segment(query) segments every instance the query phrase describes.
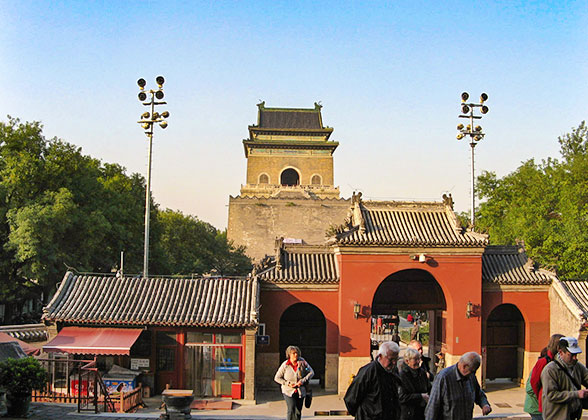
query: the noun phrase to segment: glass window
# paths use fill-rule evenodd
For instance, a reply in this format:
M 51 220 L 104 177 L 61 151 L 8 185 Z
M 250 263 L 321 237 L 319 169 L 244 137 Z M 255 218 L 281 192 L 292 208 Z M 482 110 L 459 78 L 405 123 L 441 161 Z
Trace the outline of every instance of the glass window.
M 239 333 L 223 333 L 221 334 L 216 334 L 216 343 L 231 344 L 241 344 L 241 334 Z
M 174 371 L 175 367 L 175 348 L 157 348 L 157 371 Z
M 188 332 L 187 335 L 187 342 L 190 343 L 213 343 L 213 334 L 211 333 L 197 332 Z

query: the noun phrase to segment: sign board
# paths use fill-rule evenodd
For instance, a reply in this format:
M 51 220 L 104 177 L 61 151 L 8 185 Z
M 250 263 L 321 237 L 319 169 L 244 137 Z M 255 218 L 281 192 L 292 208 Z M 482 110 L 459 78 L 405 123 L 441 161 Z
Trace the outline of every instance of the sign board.
M 150 365 L 150 359 L 136 358 L 131 358 L 131 370 L 138 370 L 142 368 L 146 368 L 148 369 Z
M 270 336 L 268 335 L 257 335 L 256 338 L 256 344 L 259 345 L 269 345 L 270 341 Z

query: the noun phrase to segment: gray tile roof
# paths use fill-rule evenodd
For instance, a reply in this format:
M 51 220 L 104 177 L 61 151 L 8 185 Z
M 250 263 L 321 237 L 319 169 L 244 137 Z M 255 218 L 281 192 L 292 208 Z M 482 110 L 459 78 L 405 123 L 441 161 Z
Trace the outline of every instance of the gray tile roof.
M 24 358 L 27 356 L 20 346 L 15 342 L 0 342 L 0 362 L 4 361 L 9 358 L 15 359 L 19 359 Z
M 482 259 L 482 278 L 483 282 L 504 285 L 549 285 L 556 277 L 554 273 L 536 267 L 532 260 L 530 260 L 522 248 L 518 246 L 488 246 L 485 250 Z
M 442 202 L 387 202 L 365 201 L 354 201 L 346 226 L 341 226 L 336 235 L 336 242 L 341 245 L 405 246 L 409 247 L 420 246 L 447 247 L 484 247 L 488 244 L 487 236 L 476 232 L 468 231 L 461 227 L 452 209 Z
M 44 311 L 44 320 L 81 324 L 120 325 L 228 327 L 244 327 L 256 325 L 259 302 L 259 290 L 258 281 L 254 278 L 234 278 L 230 279 L 211 277 L 189 279 L 183 278 L 138 278 L 80 275 L 67 272 L 58 290 Z
M 261 281 L 278 284 L 337 284 L 339 281 L 339 274 L 335 256 L 331 248 L 325 247 L 298 245 L 300 246 L 291 245 L 283 247 L 280 252 L 280 257 L 276 256 L 267 264 L 269 268 L 261 268 L 258 274 Z M 277 264 L 277 258 L 281 258 L 281 263 Z
M 48 333 L 47 328 L 44 324 L 24 324 L 22 325 L 12 325 L 0 326 L 0 332 L 3 332 L 13 337 L 21 340 L 27 342 L 46 341 L 49 337 Z
M 265 128 L 290 129 L 322 129 L 319 112 L 315 112 L 314 110 L 277 110 L 265 109 L 260 111 L 259 121 L 260 120 L 259 128 Z
M 559 280 L 559 284 L 563 290 L 576 306 L 579 311 L 579 315 L 585 319 L 588 319 L 588 280 Z

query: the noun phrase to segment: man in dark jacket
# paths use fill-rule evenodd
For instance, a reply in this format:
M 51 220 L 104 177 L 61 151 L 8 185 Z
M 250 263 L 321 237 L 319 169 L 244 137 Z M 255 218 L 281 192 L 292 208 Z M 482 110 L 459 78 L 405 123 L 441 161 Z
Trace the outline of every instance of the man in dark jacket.
M 399 351 L 399 346 L 392 341 L 381 343 L 376 359 L 370 363 L 362 367 L 354 378 L 345 395 L 344 401 L 348 411 L 357 420 L 395 420 L 399 418 L 399 408 L 397 387 L 398 380 L 395 374 Z

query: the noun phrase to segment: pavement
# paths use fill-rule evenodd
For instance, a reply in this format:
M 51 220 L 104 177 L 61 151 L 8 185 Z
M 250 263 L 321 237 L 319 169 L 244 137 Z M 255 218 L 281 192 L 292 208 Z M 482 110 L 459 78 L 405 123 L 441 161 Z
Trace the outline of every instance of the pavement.
M 262 420 L 279 419 L 285 417 L 286 406 L 278 390 L 274 392 L 259 393 L 257 404 L 245 401 L 234 400 L 232 410 L 192 410 L 192 418 L 198 420 Z M 77 413 L 77 406 L 73 404 L 32 403 L 32 414 L 29 419 L 58 420 L 92 420 L 96 419 L 109 420 L 135 419 L 139 420 L 156 419 L 165 411 L 158 409 L 161 401 L 158 397 L 146 400 L 148 407 L 135 413 L 115 413 L 85 414 Z M 486 392 L 493 409 L 489 416 L 483 417 L 478 406 L 474 411 L 474 418 L 494 419 L 513 418 L 529 418 L 528 414 L 524 413 L 523 408 L 525 393 L 524 388 L 517 386 L 511 382 L 496 382 L 487 385 Z M 348 415 L 341 415 L 346 412 L 342 396 L 333 393 L 315 392 L 311 409 L 303 409 L 303 419 L 311 419 L 348 420 L 353 418 Z

